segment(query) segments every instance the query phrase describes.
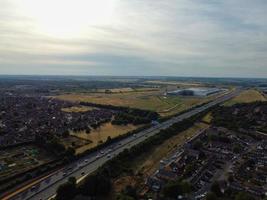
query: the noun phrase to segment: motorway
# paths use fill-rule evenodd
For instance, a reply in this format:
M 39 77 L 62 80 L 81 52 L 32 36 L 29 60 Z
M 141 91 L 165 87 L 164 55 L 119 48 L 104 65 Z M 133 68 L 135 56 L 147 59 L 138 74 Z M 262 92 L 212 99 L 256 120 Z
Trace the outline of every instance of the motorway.
M 152 136 L 169 127 L 175 123 L 182 121 L 191 117 L 192 116 L 202 112 L 214 106 L 222 103 L 232 98 L 240 93 L 242 89 L 237 89 L 229 93 L 219 97 L 212 101 L 204 105 L 193 109 L 178 116 L 172 118 L 164 122 L 142 131 L 138 133 L 123 139 L 106 147 L 102 149 L 97 152 L 91 153 L 84 157 L 68 165 L 62 169 L 57 171 L 46 177 L 34 183 L 24 187 L 21 189 L 9 194 L 2 198 L 4 200 L 24 200 L 28 199 L 33 200 L 41 200 L 48 199 L 54 196 L 58 187 L 63 183 L 67 182 L 68 178 L 73 176 L 79 181 L 88 175 L 96 170 L 106 162 L 114 157 L 124 150 L 132 147 Z

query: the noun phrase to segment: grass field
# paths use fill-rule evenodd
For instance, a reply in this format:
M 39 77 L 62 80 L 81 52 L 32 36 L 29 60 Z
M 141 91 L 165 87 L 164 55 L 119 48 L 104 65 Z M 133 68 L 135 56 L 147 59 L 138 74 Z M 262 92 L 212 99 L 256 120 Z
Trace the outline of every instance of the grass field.
M 256 90 L 250 89 L 251 90 L 247 90 L 241 93 L 241 94 L 234 98 L 229 101 L 228 100 L 225 104 L 224 102 L 224 106 L 229 106 L 239 103 L 248 103 L 258 101 L 266 101 L 266 99 L 260 92 Z
M 90 111 L 94 109 L 98 109 L 94 107 L 84 106 L 72 106 L 74 107 L 62 108 L 63 113 L 64 112 L 85 112 Z
M 167 97 L 163 96 L 164 91 L 141 91 L 137 92 L 117 93 L 107 94 L 103 93 L 99 94 L 99 93 L 75 94 L 65 94 L 54 97 L 56 98 L 71 101 L 79 101 L 90 102 L 100 104 L 131 107 L 134 108 L 146 109 L 158 112 L 162 116 L 167 116 L 172 115 L 184 110 L 188 109 L 194 105 L 202 103 L 212 99 L 214 96 L 209 97 L 205 98 L 193 97 L 169 96 Z
M 98 128 L 94 130 L 92 130 L 88 135 L 85 131 L 77 132 L 78 133 L 71 132 L 71 135 L 75 136 L 80 138 L 92 142 L 88 144 L 83 146 L 76 149 L 76 153 L 81 153 L 85 151 L 98 145 L 100 141 L 105 142 L 109 136 L 112 138 L 122 135 L 130 131 L 134 130 L 140 126 L 129 125 L 125 126 L 112 125 L 111 123 L 105 123 Z
M 210 124 L 212 120 L 213 116 L 212 118 L 212 113 L 210 112 L 206 114 L 202 119 L 202 121 L 208 124 Z

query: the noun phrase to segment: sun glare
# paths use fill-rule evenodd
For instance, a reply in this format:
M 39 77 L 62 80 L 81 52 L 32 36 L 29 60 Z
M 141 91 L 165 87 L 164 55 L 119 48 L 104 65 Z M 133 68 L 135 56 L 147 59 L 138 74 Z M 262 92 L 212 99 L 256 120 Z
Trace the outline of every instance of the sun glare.
M 25 0 L 21 6 L 23 11 L 26 16 L 33 20 L 36 28 L 39 32 L 55 37 L 72 37 L 79 36 L 90 26 L 99 26 L 109 24 L 113 16 L 114 12 L 115 0 L 44 0 L 40 1 L 34 0 Z

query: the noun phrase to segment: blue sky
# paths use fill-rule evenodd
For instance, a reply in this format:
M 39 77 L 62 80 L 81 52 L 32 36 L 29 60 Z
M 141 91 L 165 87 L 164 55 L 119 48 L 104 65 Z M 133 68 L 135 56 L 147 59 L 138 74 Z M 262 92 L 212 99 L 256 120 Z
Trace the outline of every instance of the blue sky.
M 186 76 L 244 77 L 267 77 L 267 0 L 261 0 L 134 0 L 71 0 L 67 1 L 61 0 L 0 0 L 0 74 L 96 75 L 139 75 Z

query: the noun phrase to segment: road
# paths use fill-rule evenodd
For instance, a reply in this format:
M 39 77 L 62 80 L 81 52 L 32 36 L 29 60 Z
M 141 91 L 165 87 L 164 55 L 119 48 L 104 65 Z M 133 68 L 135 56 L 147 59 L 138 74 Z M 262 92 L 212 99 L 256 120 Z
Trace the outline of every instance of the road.
M 70 164 L 57 172 L 52 174 L 46 178 L 40 180 L 40 181 L 25 187 L 2 198 L 4 200 L 24 200 L 28 199 L 33 200 L 41 200 L 48 199 L 55 195 L 57 188 L 68 180 L 68 178 L 74 176 L 79 181 L 83 179 L 87 175 L 93 172 L 113 157 L 117 155 L 124 150 L 132 147 L 142 142 L 148 138 L 158 133 L 162 130 L 167 128 L 176 123 L 189 118 L 212 107 L 216 105 L 224 102 L 239 94 L 241 91 L 241 89 L 237 89 L 223 96 L 217 98 L 211 102 L 206 104 L 202 106 L 191 110 L 178 116 L 172 118 L 164 122 L 142 131 L 138 133 L 123 139 L 100 150 L 100 151 L 89 154 L 81 159 Z

